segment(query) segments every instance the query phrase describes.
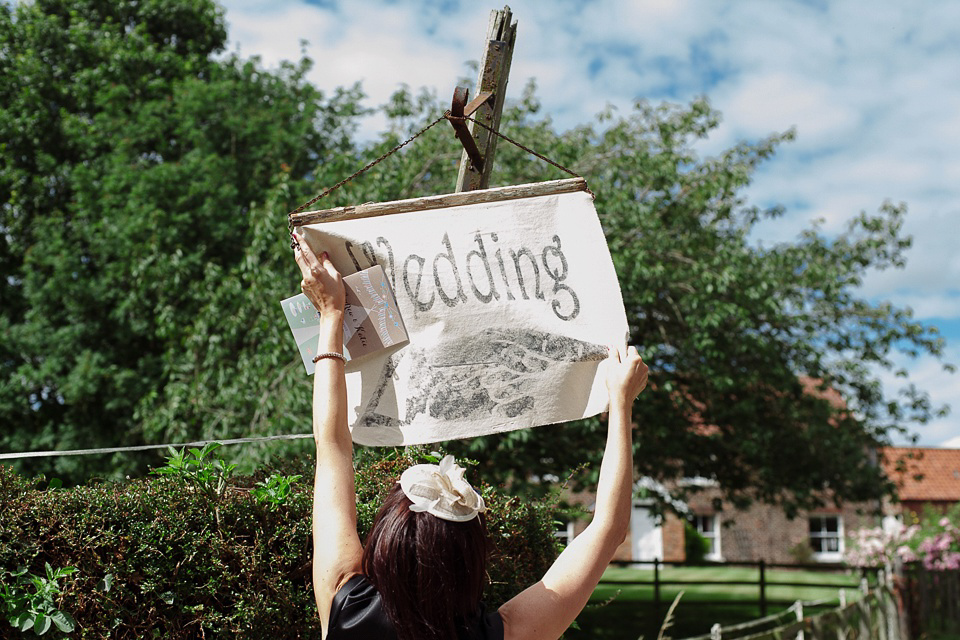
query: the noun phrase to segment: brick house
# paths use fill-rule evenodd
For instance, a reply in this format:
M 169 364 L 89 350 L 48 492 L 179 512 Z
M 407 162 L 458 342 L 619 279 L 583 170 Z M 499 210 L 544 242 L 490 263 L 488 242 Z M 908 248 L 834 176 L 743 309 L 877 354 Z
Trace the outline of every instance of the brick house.
M 711 545 L 705 559 L 717 562 L 755 562 L 760 560 L 780 564 L 817 562 L 832 563 L 842 562 L 846 531 L 879 524 L 882 504 L 851 504 L 840 507 L 829 505 L 814 511 L 802 512 L 791 518 L 780 508 L 756 502 L 749 510 L 738 510 L 724 500 L 720 487 L 712 479 L 694 478 L 681 481 L 683 485 L 696 485 L 699 490 L 686 499 L 687 520 Z M 630 534 L 633 540 L 626 550 L 633 560 L 650 560 L 656 557 L 666 561 L 683 561 L 685 524 L 676 516 L 664 518 L 661 529 L 663 555 L 649 554 L 650 545 L 638 544 L 636 530 Z M 843 397 L 833 389 L 821 389 L 817 380 L 803 378 L 802 383 L 809 394 L 822 398 L 839 410 L 847 409 Z M 641 504 L 634 508 L 633 524 L 643 521 Z M 708 433 L 715 428 L 710 425 L 694 424 L 692 428 Z
M 685 506 L 689 511 L 688 521 L 711 543 L 707 560 L 722 562 L 753 562 L 761 560 L 772 563 L 822 562 L 835 563 L 842 561 L 847 533 L 866 527 L 875 527 L 883 523 L 921 512 L 925 503 L 942 510 L 960 501 L 960 449 L 947 449 L 908 447 L 890 447 L 879 450 L 878 462 L 897 487 L 899 502 L 845 504 L 839 508 L 832 505 L 813 511 L 800 513 L 791 520 L 780 508 L 758 503 L 747 510 L 737 510 L 722 499 L 722 493 L 715 482 L 701 478 L 684 481 L 699 485 L 700 490 L 689 498 Z M 660 520 L 652 515 L 652 500 L 635 500 L 630 533 L 617 551 L 616 560 L 680 562 L 684 561 L 684 520 L 671 511 Z M 585 523 L 570 523 L 564 535 L 574 536 L 583 529 Z M 592 496 L 585 494 L 574 500 L 589 508 Z
M 723 500 L 719 486 L 703 486 L 703 488 L 687 500 L 688 515 L 686 519 L 711 545 L 706 560 L 716 562 L 753 562 L 761 560 L 772 563 L 790 564 L 800 562 L 838 563 L 842 560 L 846 531 L 866 526 L 873 527 L 879 524 L 878 505 L 846 505 L 842 508 L 830 506 L 811 512 L 802 512 L 790 520 L 781 508 L 758 503 L 747 510 L 737 510 Z M 650 561 L 683 562 L 685 558 L 685 521 L 671 510 L 658 519 L 652 512 L 652 500 L 635 500 L 631 521 L 631 531 L 618 549 L 614 559 L 622 561 Z M 576 535 L 585 527 L 585 523 L 570 523 L 567 535 Z M 701 479 L 696 479 L 699 483 L 709 484 Z
M 802 562 L 838 563 L 842 561 L 847 531 L 879 524 L 879 504 L 846 504 L 839 508 L 830 504 L 814 511 L 801 512 L 791 520 L 781 508 L 764 504 L 754 504 L 749 510 L 738 510 L 723 501 L 719 487 L 709 487 L 688 499 L 692 524 L 711 544 L 711 553 L 706 557 L 712 561 L 747 562 L 763 560 L 767 562 L 788 564 Z

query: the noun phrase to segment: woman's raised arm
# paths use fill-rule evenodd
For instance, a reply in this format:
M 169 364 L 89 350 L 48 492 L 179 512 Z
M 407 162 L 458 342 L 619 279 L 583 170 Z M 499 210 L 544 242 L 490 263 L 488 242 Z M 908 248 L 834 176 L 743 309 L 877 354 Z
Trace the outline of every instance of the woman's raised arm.
M 336 357 L 326 357 L 317 361 L 314 377 L 313 406 L 313 429 L 316 447 L 316 468 L 313 507 L 313 585 L 324 636 L 326 636 L 332 600 L 339 588 L 354 574 L 360 571 L 362 548 L 357 532 L 352 440 L 347 423 L 346 392 L 344 361 Z M 295 256 L 303 277 L 301 287 L 320 314 L 320 334 L 316 353 L 343 353 L 344 286 L 341 277 L 325 252 L 318 258 L 301 235 L 295 238 Z
M 506 603 L 499 610 L 504 623 L 505 640 L 552 640 L 560 637 L 584 607 L 615 552 L 629 530 L 633 481 L 632 438 L 632 403 L 646 385 L 648 370 L 634 347 L 630 347 L 622 359 L 617 349 L 611 349 L 607 382 L 610 404 L 607 440 L 601 465 L 594 516 L 588 527 L 567 546 L 541 580 Z

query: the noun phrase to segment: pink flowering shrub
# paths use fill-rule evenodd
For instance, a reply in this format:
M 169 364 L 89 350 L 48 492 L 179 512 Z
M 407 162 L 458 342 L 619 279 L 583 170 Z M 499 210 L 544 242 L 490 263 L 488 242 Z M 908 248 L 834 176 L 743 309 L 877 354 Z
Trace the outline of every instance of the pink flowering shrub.
M 937 522 L 941 530 L 935 534 L 922 540 L 918 546 L 918 552 L 922 559 L 925 568 L 935 570 L 955 570 L 960 569 L 960 529 L 947 517 L 943 517 Z
M 922 561 L 924 567 L 930 570 L 960 570 L 960 503 L 948 511 L 946 516 L 928 508 L 920 519 L 915 518 L 915 524 L 885 531 L 881 527 L 860 529 L 854 532 L 848 541 L 845 559 L 848 564 L 855 566 L 881 566 L 893 563 L 896 558 L 904 562 Z
M 920 525 L 900 526 L 899 528 L 885 531 L 882 527 L 864 528 L 854 531 L 846 544 L 845 560 L 847 564 L 860 567 L 871 567 L 892 565 L 897 558 L 904 562 L 916 561 L 916 556 L 911 545 L 914 538 L 920 529 Z

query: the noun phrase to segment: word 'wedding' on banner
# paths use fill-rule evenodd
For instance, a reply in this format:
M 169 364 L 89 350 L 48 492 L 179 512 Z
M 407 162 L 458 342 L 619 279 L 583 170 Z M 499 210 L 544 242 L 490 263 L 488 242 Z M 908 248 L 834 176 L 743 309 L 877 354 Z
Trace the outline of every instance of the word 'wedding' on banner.
M 352 360 L 347 367 L 349 418 L 355 442 L 370 445 L 414 444 L 469 437 L 589 417 L 607 409 L 604 363 L 608 344 L 623 345 L 628 329 L 618 281 L 592 199 L 582 178 L 298 214 L 291 217 L 315 252 L 326 251 L 344 276 L 379 264 L 390 282 L 410 343 Z

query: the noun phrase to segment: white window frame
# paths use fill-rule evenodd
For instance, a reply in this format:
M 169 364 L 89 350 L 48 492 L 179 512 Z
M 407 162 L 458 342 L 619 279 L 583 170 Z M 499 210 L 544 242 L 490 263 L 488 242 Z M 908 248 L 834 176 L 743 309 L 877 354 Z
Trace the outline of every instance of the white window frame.
M 564 547 L 570 544 L 574 540 L 575 534 L 575 526 L 573 521 L 568 521 L 560 525 L 554 532 L 554 536 L 560 540 Z
M 842 515 L 830 513 L 832 514 L 810 514 L 808 517 L 808 540 L 813 551 L 813 558 L 819 562 L 842 562 L 845 549 L 844 539 L 845 535 L 844 530 L 844 524 Z M 816 538 L 823 540 L 835 538 L 837 541 L 837 549 L 833 551 L 816 551 L 813 541 Z M 821 534 L 816 534 L 810 530 L 810 522 L 816 519 L 821 521 Z M 835 533 L 831 532 L 827 532 L 826 523 L 827 519 L 835 519 L 837 522 L 837 529 Z
M 705 559 L 712 561 L 723 561 L 722 555 L 719 514 L 714 513 L 712 514 L 692 514 L 693 520 L 693 527 L 706 539 L 711 543 L 711 550 L 705 555 Z M 704 518 L 709 518 L 711 523 L 711 528 L 708 532 L 702 526 Z

